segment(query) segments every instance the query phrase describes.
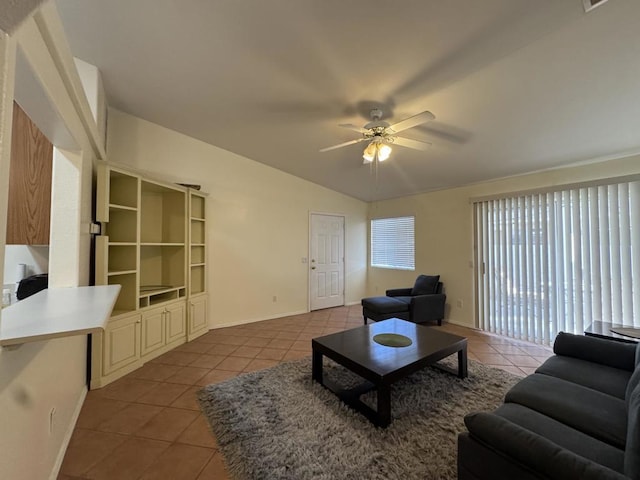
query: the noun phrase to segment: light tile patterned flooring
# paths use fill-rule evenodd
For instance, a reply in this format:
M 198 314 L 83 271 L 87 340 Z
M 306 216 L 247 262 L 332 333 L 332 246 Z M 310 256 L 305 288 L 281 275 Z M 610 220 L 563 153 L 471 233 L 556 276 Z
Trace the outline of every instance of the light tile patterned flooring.
M 204 385 L 220 382 L 244 373 L 270 367 L 279 363 L 311 355 L 311 338 L 362 325 L 361 306 L 341 307 L 234 327 L 214 330 L 155 359 L 128 375 L 105 387 L 88 393 L 61 468 L 59 480 L 83 479 L 136 480 L 164 479 L 171 480 L 228 479 L 224 461 L 218 450 L 216 442 L 196 402 L 195 394 Z M 530 374 L 552 353 L 550 349 L 445 323 L 440 329 L 468 337 L 469 358 L 520 375 Z

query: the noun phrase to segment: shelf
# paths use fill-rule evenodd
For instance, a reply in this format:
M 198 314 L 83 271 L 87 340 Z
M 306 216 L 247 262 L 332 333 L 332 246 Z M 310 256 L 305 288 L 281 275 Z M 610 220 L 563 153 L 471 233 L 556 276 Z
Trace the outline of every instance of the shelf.
M 190 213 L 191 219 L 200 219 L 204 220 L 205 216 L 205 197 L 196 194 L 191 191 L 190 199 L 191 198 Z
M 186 245 L 185 243 L 178 243 L 180 242 L 173 243 L 161 242 L 157 243 L 151 242 L 144 242 L 139 244 L 142 247 L 148 246 L 149 247 L 182 247 Z
M 166 288 L 160 288 L 144 292 L 141 290 L 139 297 L 139 309 L 184 297 L 186 292 L 185 286 L 179 286 L 173 287 Z
M 189 260 L 191 265 L 203 264 L 206 262 L 205 251 L 205 245 L 192 245 L 190 249 L 190 258 Z
M 200 265 L 195 265 L 190 268 L 190 295 L 194 295 L 205 291 L 205 263 Z
M 119 242 L 115 241 L 117 242 L 108 242 L 108 246 L 133 246 L 133 247 L 137 246 L 137 243 L 133 242 Z
M 133 208 L 135 210 L 138 205 L 138 178 L 134 176 L 116 171 L 117 170 L 111 169 L 109 171 L 109 204 Z
M 109 208 L 112 210 L 122 210 L 133 211 L 137 212 L 137 207 L 132 207 L 123 205 L 115 204 L 109 204 Z
M 146 181 L 141 181 L 141 201 L 140 242 L 145 243 L 179 243 L 184 244 L 186 240 L 186 192 L 158 184 Z
M 191 221 L 200 222 L 205 222 L 205 219 L 203 218 L 195 217 L 191 217 L 190 219 Z
M 113 276 L 124 275 L 133 274 L 137 273 L 137 270 L 128 270 L 124 271 L 120 271 L 108 272 L 107 275 L 109 276 Z
M 128 209 L 124 210 L 118 209 L 109 211 L 109 222 L 106 224 L 102 235 L 106 235 L 110 237 L 110 242 L 129 243 L 133 243 L 137 241 L 137 235 L 138 213 L 135 209 Z
M 202 263 L 193 263 L 189 266 L 194 267 L 204 266 L 206 265 L 203 261 Z
M 191 231 L 190 240 L 192 245 L 201 245 L 205 244 L 205 222 L 193 221 L 191 223 Z
M 132 244 L 126 245 L 109 243 L 108 246 L 107 274 L 110 275 L 116 272 L 120 272 L 135 273 L 137 269 L 137 250 L 135 244 L 131 245 Z
M 4 346 L 19 345 L 25 343 L 78 335 L 82 335 L 103 330 L 106 326 L 115 304 L 121 287 L 115 286 L 105 286 L 62 288 L 50 288 L 37 293 L 2 310 L 2 314 L 0 326 L 0 345 Z

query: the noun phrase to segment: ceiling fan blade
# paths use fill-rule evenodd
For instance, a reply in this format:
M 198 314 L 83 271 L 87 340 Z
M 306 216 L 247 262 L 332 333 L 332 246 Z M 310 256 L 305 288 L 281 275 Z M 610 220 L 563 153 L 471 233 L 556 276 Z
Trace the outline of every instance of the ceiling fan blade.
M 363 134 L 368 132 L 368 130 L 358 126 L 351 124 L 339 124 L 338 126 L 340 127 L 349 129 Z
M 419 141 L 407 138 L 401 137 L 394 137 L 392 145 L 397 145 L 423 151 L 427 150 L 431 147 L 431 143 Z
M 396 123 L 389 126 L 388 128 L 392 130 L 396 133 L 398 133 L 402 131 L 435 119 L 435 117 L 430 111 L 425 111 L 421 113 L 400 121 Z
M 361 138 L 349 141 L 339 144 L 324 148 L 319 150 L 320 152 L 324 152 L 336 149 L 343 147 L 361 142 L 367 139 L 363 137 Z

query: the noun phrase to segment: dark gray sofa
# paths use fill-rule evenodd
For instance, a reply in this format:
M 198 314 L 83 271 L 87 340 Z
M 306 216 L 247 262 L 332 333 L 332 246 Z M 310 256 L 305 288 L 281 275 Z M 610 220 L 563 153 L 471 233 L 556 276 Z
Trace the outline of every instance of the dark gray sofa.
M 640 344 L 625 343 L 599 338 L 560 333 L 554 343 L 554 356 L 550 358 L 531 375 L 520 381 L 507 393 L 503 404 L 496 411 L 475 413 L 465 416 L 467 431 L 458 435 L 458 480 L 488 479 L 497 480 L 558 479 L 640 479 Z

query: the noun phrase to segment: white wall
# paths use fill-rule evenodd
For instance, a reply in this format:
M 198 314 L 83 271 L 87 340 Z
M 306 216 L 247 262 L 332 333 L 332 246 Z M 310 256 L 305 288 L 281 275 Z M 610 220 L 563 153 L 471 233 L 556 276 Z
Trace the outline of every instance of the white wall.
M 473 209 L 469 199 L 480 196 L 521 191 L 631 174 L 640 173 L 640 155 L 621 159 L 525 175 L 464 187 L 428 193 L 381 202 L 371 203 L 369 213 L 371 218 L 407 215 L 416 215 L 416 272 L 369 268 L 367 292 L 371 295 L 383 293 L 386 289 L 413 285 L 416 275 L 420 273 L 441 275 L 447 297 L 447 307 L 446 318 L 451 322 L 474 327 Z M 457 300 L 462 300 L 462 308 L 457 307 Z
M 345 283 L 346 303 L 358 303 L 364 294 L 366 281 L 366 203 L 333 191 L 256 162 L 116 110 L 109 110 L 109 123 L 107 149 L 109 160 L 175 181 L 202 185 L 202 191 L 209 193 L 207 200 L 209 249 L 208 256 L 209 318 L 212 327 L 252 321 L 308 311 L 308 265 L 300 260 L 308 256 L 309 240 L 309 212 L 341 214 L 346 216 Z M 277 303 L 271 300 L 277 295 Z
M 20 53 L 29 66 L 30 81 L 27 85 L 38 89 L 27 97 L 43 100 L 27 113 L 40 128 L 42 118 L 50 120 L 51 131 L 67 130 L 77 152 L 70 155 L 75 169 L 71 183 L 60 182 L 62 188 L 69 188 L 73 200 L 72 213 L 67 219 L 62 214 L 53 219 L 52 230 L 59 234 L 52 234 L 52 255 L 56 255 L 56 266 L 50 264 L 50 273 L 62 283 L 80 285 L 88 281 L 90 265 L 88 223 L 91 207 L 91 159 L 100 149 L 96 127 L 88 127 L 91 116 L 86 98 L 77 96 L 79 80 L 53 4 L 49 1 L 38 14 L 39 24 L 32 18 L 27 19 L 11 38 L 0 33 L 0 184 L 0 272 L 4 272 L 8 178 L 10 157 L 11 117 L 16 69 L 16 43 L 20 48 Z M 0 479 L 40 480 L 55 477 L 86 391 L 87 336 L 78 336 L 22 345 L 15 348 L 0 348 Z M 51 410 L 55 409 L 52 428 L 49 427 Z M 65 227 L 64 236 L 58 233 Z M 56 245 L 58 254 L 53 252 Z

